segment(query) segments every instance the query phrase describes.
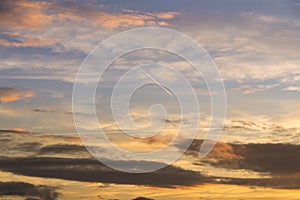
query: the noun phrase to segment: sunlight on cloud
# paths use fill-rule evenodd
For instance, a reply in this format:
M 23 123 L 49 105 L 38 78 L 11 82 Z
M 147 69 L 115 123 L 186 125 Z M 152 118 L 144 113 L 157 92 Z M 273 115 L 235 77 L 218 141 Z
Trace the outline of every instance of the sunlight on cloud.
M 2 87 L 1 89 L 0 87 L 0 101 L 5 102 L 10 102 L 17 101 L 22 99 L 26 99 L 34 97 L 35 93 L 31 90 L 21 89 L 10 88 L 6 87 Z

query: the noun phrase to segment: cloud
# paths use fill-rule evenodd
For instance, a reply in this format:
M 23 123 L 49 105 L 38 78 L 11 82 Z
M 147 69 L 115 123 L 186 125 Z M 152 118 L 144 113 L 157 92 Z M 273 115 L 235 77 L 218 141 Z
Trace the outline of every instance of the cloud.
M 278 84 L 266 85 L 252 85 L 246 84 L 244 85 L 240 85 L 240 86 L 235 88 L 235 90 L 242 91 L 244 95 L 245 94 L 250 94 L 259 92 L 263 92 L 270 89 L 275 87 L 279 85 Z
M 230 169 L 244 169 L 258 172 L 267 173 L 273 176 L 282 176 L 300 173 L 300 162 L 298 158 L 300 153 L 300 145 L 284 144 L 233 144 L 217 143 L 216 147 L 213 150 L 203 162 L 208 163 L 213 166 Z M 192 144 L 187 153 L 191 155 L 197 156 L 201 145 L 203 141 L 201 140 L 195 140 Z
M 227 119 L 223 128 L 223 134 L 221 135 L 221 139 L 223 142 L 234 143 L 283 143 L 300 144 L 297 138 L 300 130 L 299 123 L 297 123 L 298 115 L 297 109 L 297 105 L 292 102 L 284 102 L 284 104 L 277 104 L 276 102 L 272 108 L 279 105 L 286 109 L 273 110 L 273 113 L 270 113 L 269 116 L 265 115 L 253 115 L 245 113 L 244 114 L 241 110 L 237 110 L 237 114 L 233 113 L 231 119 Z
M 298 174 L 294 174 L 292 175 L 282 176 L 278 176 L 270 178 L 224 178 L 219 181 L 219 183 L 226 184 L 238 185 L 242 185 L 251 187 L 255 186 L 262 187 L 266 187 L 280 189 L 299 189 L 300 187 L 300 175 Z
M 90 113 L 86 113 L 80 112 L 75 113 L 71 111 L 60 110 L 56 109 L 40 108 L 36 108 L 32 110 L 32 111 L 40 113 L 58 114 L 70 115 L 73 116 L 73 114 L 80 115 L 90 116 L 91 115 Z
M 66 154 L 73 155 L 77 154 L 81 155 L 85 157 L 90 157 L 90 155 L 86 148 L 84 146 L 72 144 L 53 144 L 55 145 L 50 145 L 42 147 L 38 152 L 39 155 L 52 155 L 56 156 L 64 154 L 65 156 Z
M 23 99 L 31 98 L 35 95 L 33 91 L 31 90 L 23 89 L 19 89 L 7 87 L 4 87 L 0 88 L 0 101 L 3 102 L 10 102 L 17 101 Z
M 26 143 L 19 144 L 17 147 L 17 148 L 22 150 L 23 151 L 30 152 L 34 152 L 38 151 L 38 150 L 42 145 L 41 143 L 37 142 L 24 142 Z
M 184 186 L 194 186 L 204 184 L 224 184 L 250 186 L 255 186 L 277 188 L 296 189 L 300 189 L 300 173 L 287 174 L 284 176 L 275 175 L 270 178 L 233 178 L 226 176 L 227 177 L 204 176 L 197 172 L 188 170 L 184 170 L 178 167 L 170 166 L 152 173 L 140 174 L 133 174 L 120 172 L 109 168 L 102 164 L 98 161 L 93 159 L 75 159 L 42 157 L 12 158 L 2 158 L 0 160 L 0 169 L 4 171 L 10 172 L 27 176 L 41 177 L 46 178 L 57 178 L 67 180 L 72 180 L 84 182 L 96 182 L 132 185 L 142 185 L 166 188 L 174 188 Z M 125 166 L 127 161 L 118 161 L 116 162 L 122 162 Z M 144 163 L 149 166 L 150 163 Z
M 197 185 L 206 182 L 206 177 L 201 175 L 200 173 L 171 166 L 165 168 L 152 173 L 142 174 L 133 174 L 121 172 L 108 168 L 97 160 L 91 159 L 73 159 L 61 158 L 39 157 L 30 157 L 26 158 L 4 158 L 0 160 L 0 168 L 5 171 L 23 175 L 50 178 L 58 178 L 68 180 L 72 180 L 90 182 L 97 182 L 123 184 L 144 185 L 159 187 L 165 187 L 188 186 Z M 129 161 L 115 161 L 125 165 Z M 152 164 L 149 162 L 143 162 L 147 166 Z M 131 161 L 132 162 L 142 162 L 144 161 Z
M 4 141 L 0 143 L 3 148 L 0 161 L 0 170 L 22 175 L 47 178 L 55 178 L 85 182 L 97 182 L 118 184 L 143 185 L 157 187 L 167 187 L 171 188 L 185 186 L 192 186 L 204 184 L 226 184 L 280 188 L 288 188 L 293 189 L 300 188 L 300 164 L 297 160 L 300 150 L 300 146 L 287 144 L 228 144 L 219 142 L 208 156 L 204 159 L 198 161 L 198 152 L 203 140 L 194 140 L 186 154 L 194 157 L 197 161 L 190 160 L 191 164 L 200 165 L 204 165 L 226 170 L 226 176 L 221 175 L 217 176 L 209 175 L 193 171 L 180 168 L 172 165 L 158 171 L 146 174 L 132 174 L 120 172 L 112 169 L 104 165 L 90 156 L 85 147 L 78 144 L 58 143 L 65 137 L 61 136 L 51 136 L 15 131 L 4 130 L 1 132 L 1 139 L 9 139 L 9 141 Z M 255 171 L 265 176 L 253 178 L 242 177 L 236 178 L 230 177 L 237 170 Z M 134 163 L 148 167 L 156 163 L 143 161 L 129 161 L 113 160 L 123 166 L 129 166 L 128 162 Z M 16 143 L 17 139 L 21 137 L 23 141 Z M 25 134 L 28 134 L 32 136 L 28 139 Z M 16 137 L 7 137 L 10 135 Z
M 252 87 L 248 90 L 243 90 L 248 93 L 267 90 L 273 83 L 279 83 L 275 88 L 283 86 L 281 80 L 299 72 L 299 45 L 300 41 L 297 36 L 299 32 L 299 20 L 297 16 L 291 15 L 281 15 L 275 11 L 271 14 L 262 13 L 258 10 L 254 9 L 249 12 L 242 11 L 236 10 L 232 13 L 226 12 L 221 12 L 220 14 L 208 15 L 202 14 L 196 15 L 195 19 L 190 19 L 189 27 L 185 27 L 194 38 L 206 48 L 219 68 L 221 74 L 225 81 L 234 81 L 244 85 L 246 83 Z M 199 26 L 196 32 L 194 24 Z M 259 84 L 254 83 L 259 81 Z
M 27 34 L 23 34 L 8 32 L 7 32 L 2 33 L 2 34 L 9 37 L 9 39 L 0 39 L 0 44 L 1 46 L 10 47 L 43 47 L 52 45 L 58 42 L 59 40 L 59 38 L 49 38 L 37 37 L 39 36 L 34 37 L 33 35 Z M 9 41 L 12 40 L 14 41 Z
M 153 26 L 158 25 L 162 26 L 166 26 L 169 24 L 165 21 L 161 21 L 163 20 L 167 20 L 174 19 L 177 15 L 181 14 L 177 12 L 158 12 L 156 13 L 142 12 L 130 10 L 123 10 L 119 13 L 113 13 L 98 12 L 94 12 L 92 16 L 93 19 L 92 23 L 95 25 L 99 25 L 106 28 L 111 29 L 120 27 L 135 26 L 146 26 L 144 25 Z
M 154 14 L 157 18 L 162 19 L 173 19 L 175 16 L 181 14 L 178 12 L 160 12 L 162 13 L 158 13 Z
M 40 28 L 38 27 L 47 25 L 51 23 L 52 19 L 50 15 L 45 14 L 46 9 L 54 3 L 48 2 L 38 2 L 23 0 L 5 0 L 1 2 L 0 9 L 0 26 L 4 29 L 22 30 L 35 29 Z
M 131 200 L 153 200 L 155 199 L 144 197 L 137 197 L 133 199 Z
M 119 27 L 136 26 L 152 25 L 156 24 L 152 17 L 147 15 L 142 15 L 122 14 L 115 14 L 103 13 L 99 13 L 98 16 L 95 16 L 93 21 L 93 25 L 99 25 L 105 28 L 111 29 Z
M 227 174 L 230 174 L 230 170 L 242 170 L 253 171 L 261 173 L 261 178 L 253 178 L 241 177 L 235 178 L 226 176 L 224 177 L 210 177 L 220 184 L 228 184 L 250 186 L 268 187 L 272 188 L 291 189 L 300 189 L 300 162 L 298 158 L 300 151 L 300 145 L 284 144 L 229 144 L 218 142 L 213 150 L 209 154 L 207 157 L 194 163 L 196 165 L 203 165 L 207 164 L 219 168 L 228 169 Z M 192 155 L 198 160 L 199 150 L 203 142 L 202 140 L 194 140 L 192 144 L 186 153 L 188 155 Z
M 1 3 L 0 12 L 0 24 L 4 29 L 11 30 L 28 30 L 40 28 L 47 25 L 51 25 L 57 23 L 67 22 L 84 23 L 90 23 L 93 25 L 111 29 L 114 28 L 132 26 L 157 25 L 159 23 L 167 24 L 167 22 L 162 20 L 168 20 L 172 19 L 180 13 L 176 12 L 164 12 L 152 13 L 124 10 L 120 10 L 116 13 L 109 13 L 104 11 L 108 8 L 87 3 L 86 3 L 79 6 L 70 2 L 69 4 L 56 2 L 40 1 L 36 2 L 24 0 L 19 0 L 15 1 L 11 0 L 6 0 Z
M 300 92 L 300 87 L 294 86 L 291 86 L 281 89 L 285 91 Z
M 29 183 L 21 182 L 0 182 L 0 195 L 3 196 L 18 196 L 27 197 L 27 199 L 35 199 L 37 198 L 43 200 L 56 200 L 60 195 L 61 194 L 55 191 L 56 188 L 51 187 L 42 185 L 34 185 Z
M 46 156 L 69 157 L 79 157 L 90 158 L 89 152 L 81 144 L 80 139 L 75 133 L 70 135 L 70 134 L 63 135 L 39 133 L 29 132 L 25 130 L 12 129 L 10 130 L 0 130 L 0 156 L 18 156 L 22 157 L 31 156 Z
M 13 133 L 22 134 L 26 134 L 31 133 L 23 129 L 17 128 L 13 128 L 15 129 L 4 129 L 0 130 L 0 133 Z
M 76 50 L 83 50 L 90 51 L 95 45 L 94 41 L 99 42 L 99 35 L 103 35 L 107 36 L 106 31 L 110 32 L 114 29 L 123 28 L 143 26 L 169 26 L 168 21 L 173 19 L 181 13 L 175 12 L 148 12 L 124 10 L 118 6 L 112 8 L 108 5 L 104 6 L 85 2 L 81 2 L 41 1 L 17 0 L 3 0 L 0 6 L 0 24 L 2 31 L 0 31 L 0 46 L 13 48 L 28 47 L 46 48 L 58 52 L 75 49 L 68 49 L 74 45 Z M 92 47 L 88 46 L 91 42 Z M 108 11 L 110 7 L 110 13 Z M 78 45 L 80 43 L 83 45 Z

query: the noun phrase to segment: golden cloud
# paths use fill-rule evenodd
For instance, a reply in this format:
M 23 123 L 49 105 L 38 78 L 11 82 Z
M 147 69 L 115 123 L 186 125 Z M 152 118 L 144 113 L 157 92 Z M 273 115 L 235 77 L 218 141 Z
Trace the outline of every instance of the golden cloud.
M 12 88 L 7 87 L 3 87 L 1 88 L 0 89 L 0 101 L 3 102 L 11 102 L 23 99 L 32 98 L 34 96 L 34 92 L 31 90 L 23 90 Z

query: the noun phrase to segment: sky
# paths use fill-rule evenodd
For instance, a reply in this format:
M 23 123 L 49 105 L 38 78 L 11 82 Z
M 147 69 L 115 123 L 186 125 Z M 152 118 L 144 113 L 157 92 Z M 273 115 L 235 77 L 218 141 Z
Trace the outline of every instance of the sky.
M 22 0 L 2 0 L 0 4 L 0 190 L 1 198 L 20 199 L 119 199 L 222 199 L 300 199 L 300 164 L 299 160 L 300 144 L 299 136 L 300 130 L 300 0 L 185 0 L 148 1 L 144 0 L 93 0 L 89 1 L 57 0 L 46 1 Z M 168 146 L 178 132 L 183 134 L 170 149 L 170 157 L 176 156 L 179 151 L 185 153 L 174 162 L 166 164 L 166 157 L 138 158 L 119 154 L 111 150 L 106 141 L 101 143 L 93 138 L 80 137 L 77 130 L 92 131 L 100 128 L 117 147 L 136 153 L 156 151 Z M 209 129 L 213 111 L 211 96 L 220 100 L 215 110 L 221 108 L 223 100 L 222 91 L 209 90 L 209 86 L 217 88 L 223 83 L 226 94 L 226 116 L 220 120 L 225 122 L 220 128 L 221 134 L 213 150 L 204 158 L 199 158 L 199 151 Z M 152 40 L 147 38 L 150 28 L 143 34 L 119 40 L 127 45 L 110 47 L 114 43 L 109 43 L 93 51 L 102 42 L 125 31 L 149 27 L 157 27 L 175 31 L 190 38 L 202 47 L 201 56 L 178 38 L 167 42 L 171 35 L 156 35 Z M 126 47 L 131 47 L 140 40 L 145 44 L 152 44 L 177 49 L 188 57 L 201 62 L 204 75 L 214 74 L 211 63 L 215 64 L 220 79 L 201 77 L 189 62 L 182 57 L 160 49 L 140 49 L 124 54 L 112 61 L 107 69 L 98 57 L 102 47 L 106 52 L 100 56 L 108 58 Z M 160 164 L 167 167 L 153 172 L 139 174 L 122 172 L 111 168 L 93 158 L 95 154 L 100 155 L 119 166 L 144 167 Z M 128 105 L 129 111 L 119 108 L 132 85 L 147 83 L 134 92 Z M 95 90 L 95 99 L 88 99 L 89 84 L 98 76 L 99 71 L 104 71 Z M 75 101 L 81 108 L 72 109 L 73 86 L 77 83 L 83 90 Z M 75 79 L 85 62 L 89 65 L 98 65 L 81 79 Z M 95 115 L 99 123 L 92 123 L 89 107 L 83 107 L 88 101 L 95 101 Z M 191 95 L 184 85 L 186 80 L 192 86 L 195 96 Z M 179 93 L 183 101 L 176 100 L 172 92 Z M 193 96 L 197 99 L 199 110 L 193 107 Z M 197 127 L 195 137 L 191 138 L 192 130 L 196 122 Z M 201 58 L 211 58 L 208 66 Z M 183 114 L 180 102 L 187 109 Z M 134 123 L 128 121 L 127 114 L 132 118 Z M 97 145 L 98 153 L 92 153 Z M 87 141 L 90 148 L 84 148 Z M 114 90 L 117 84 L 120 90 Z M 191 144 L 186 150 L 185 144 Z M 214 82 L 207 85 L 207 80 Z

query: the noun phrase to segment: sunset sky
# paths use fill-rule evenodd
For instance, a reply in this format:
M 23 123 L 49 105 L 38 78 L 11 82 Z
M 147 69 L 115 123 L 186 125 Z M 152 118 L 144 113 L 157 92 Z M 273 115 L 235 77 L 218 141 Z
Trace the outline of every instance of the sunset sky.
M 300 21 L 300 0 L 163 0 L 159 1 L 133 0 L 77 0 L 53 0 L 49 1 L 19 0 L 1 0 L 0 5 L 0 199 L 54 200 L 59 199 L 118 199 L 122 200 L 141 199 L 169 200 L 184 199 L 300 199 Z M 120 32 L 141 27 L 161 27 L 175 30 L 197 41 L 207 52 L 217 67 L 224 83 L 227 99 L 226 116 L 219 141 L 207 157 L 200 159 L 198 153 L 208 128 L 211 117 L 210 97 L 204 81 L 196 75 L 190 64 L 176 56 L 157 50 L 146 49 L 130 53 L 114 61 L 104 75 L 96 92 L 95 105 L 99 125 L 111 141 L 123 149 L 134 152 L 151 152 L 169 145 L 182 120 L 187 127 L 197 113 L 201 118 L 198 125 L 197 134 L 188 150 L 175 162 L 164 168 L 150 173 L 132 174 L 109 168 L 89 154 L 78 135 L 73 118 L 72 93 L 76 75 L 85 58 L 100 42 Z M 148 85 L 136 92 L 130 106 L 130 113 L 135 122 L 142 126 L 151 122 L 154 128 L 164 124 L 163 129 L 155 136 L 144 139 L 139 139 L 127 135 L 120 129 L 120 125 L 130 132 L 138 132 L 125 120 L 117 124 L 113 119 L 110 100 L 116 81 L 124 74 L 138 65 L 151 62 L 167 65 L 178 71 L 191 82 L 199 102 L 200 111 L 182 114 L 175 100 L 159 84 Z M 122 159 L 105 148 L 105 144 L 99 144 L 102 152 L 114 162 L 127 166 L 131 160 Z M 166 106 L 168 117 L 155 112 L 153 120 L 149 119 L 148 108 L 157 103 Z M 176 81 L 178 77 L 171 73 L 163 72 L 164 82 Z M 142 166 L 150 166 L 156 162 L 147 160 L 134 160 Z M 160 68 L 147 66 L 148 73 L 161 74 Z M 183 149 L 181 142 L 174 145 L 174 152 Z M 92 124 L 86 123 L 85 130 L 94 128 Z M 89 116 L 84 112 L 77 112 L 81 117 Z M 140 77 L 135 77 L 127 83 L 138 81 Z

